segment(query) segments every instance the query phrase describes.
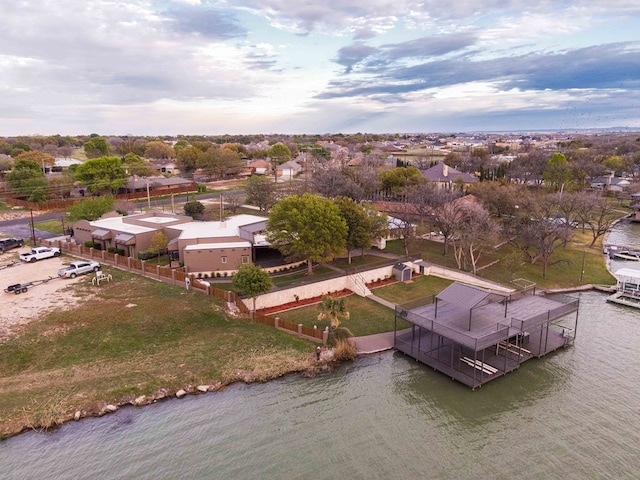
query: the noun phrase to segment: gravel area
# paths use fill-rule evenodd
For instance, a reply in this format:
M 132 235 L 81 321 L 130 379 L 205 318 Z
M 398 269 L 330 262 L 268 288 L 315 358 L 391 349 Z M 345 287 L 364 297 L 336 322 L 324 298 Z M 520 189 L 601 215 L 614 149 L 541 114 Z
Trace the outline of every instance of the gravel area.
M 82 276 L 72 279 L 62 279 L 57 277 L 57 270 L 74 259 L 65 256 L 50 258 L 31 263 L 20 262 L 17 255 L 21 252 L 28 251 L 28 247 L 23 247 L 0 255 L 0 282 L 2 301 L 0 312 L 0 341 L 6 340 L 10 335 L 15 334 L 19 326 L 40 319 L 46 313 L 56 309 L 68 309 L 83 300 L 74 294 L 74 289 L 70 288 L 75 282 L 90 281 L 91 275 Z M 39 280 L 48 280 L 43 283 L 29 287 L 27 292 L 18 294 L 5 292 L 6 288 L 11 285 L 28 283 Z M 13 265 L 3 269 L 8 263 Z

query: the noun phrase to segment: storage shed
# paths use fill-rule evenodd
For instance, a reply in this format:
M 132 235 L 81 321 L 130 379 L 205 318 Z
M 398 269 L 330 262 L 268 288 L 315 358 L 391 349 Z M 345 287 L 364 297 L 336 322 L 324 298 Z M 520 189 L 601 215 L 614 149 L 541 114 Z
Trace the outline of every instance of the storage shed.
M 392 273 L 395 279 L 399 281 L 404 282 L 411 280 L 412 276 L 412 268 L 404 264 L 400 263 L 396 263 L 392 269 Z

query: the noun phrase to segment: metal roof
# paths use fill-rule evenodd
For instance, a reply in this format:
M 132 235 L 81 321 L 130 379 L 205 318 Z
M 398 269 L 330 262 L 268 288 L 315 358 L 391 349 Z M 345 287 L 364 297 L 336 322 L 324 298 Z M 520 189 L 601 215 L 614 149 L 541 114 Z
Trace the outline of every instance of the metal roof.
M 484 300 L 490 295 L 489 291 L 476 287 L 455 282 L 438 294 L 436 296 L 437 299 L 454 304 L 459 308 L 464 309 L 470 309 L 474 307 Z

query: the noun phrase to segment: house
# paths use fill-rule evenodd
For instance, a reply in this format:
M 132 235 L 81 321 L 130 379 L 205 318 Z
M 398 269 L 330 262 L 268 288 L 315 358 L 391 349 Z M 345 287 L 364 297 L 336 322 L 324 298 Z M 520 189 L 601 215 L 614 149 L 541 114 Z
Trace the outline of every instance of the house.
M 605 190 L 613 192 L 623 192 L 631 183 L 631 179 L 610 175 L 608 176 L 602 176 L 594 178 L 591 182 L 591 188 L 601 190 Z
M 126 185 L 120 189 L 119 193 L 126 193 L 147 192 L 147 188 L 155 194 L 162 194 L 162 190 L 167 190 L 168 193 L 177 187 L 182 187 L 188 189 L 188 191 L 197 191 L 197 184 L 191 180 L 186 179 L 179 177 L 167 177 L 161 176 L 144 178 L 136 176 L 131 176 Z
M 191 217 L 162 212 L 149 212 L 125 216 L 112 212 L 94 221 L 80 220 L 73 225 L 75 243 L 91 242 L 97 249 L 115 251 L 124 256 L 137 258 L 141 253 L 147 251 L 155 234 L 162 231 L 168 239 L 167 249 L 172 261 L 183 265 L 188 272 L 204 272 L 208 274 L 215 272 L 233 272 L 243 264 L 254 262 L 258 249 L 270 247 L 263 233 L 266 228 L 267 218 L 253 215 L 238 215 L 221 222 L 217 221 L 195 222 Z
M 253 173 L 257 175 L 265 175 L 269 173 L 271 169 L 271 165 L 269 161 L 263 159 L 259 159 L 249 163 L 248 167 L 252 169 Z
M 436 183 L 439 188 L 446 188 L 450 189 L 454 187 L 454 185 L 461 182 L 463 184 L 476 183 L 479 181 L 477 177 L 467 173 L 461 172 L 441 162 L 430 168 L 425 170 L 420 170 L 423 176 L 432 182 Z
M 285 180 L 289 180 L 296 176 L 296 175 L 302 171 L 302 166 L 294 160 L 290 160 L 282 164 L 277 167 L 277 175 L 279 179 Z

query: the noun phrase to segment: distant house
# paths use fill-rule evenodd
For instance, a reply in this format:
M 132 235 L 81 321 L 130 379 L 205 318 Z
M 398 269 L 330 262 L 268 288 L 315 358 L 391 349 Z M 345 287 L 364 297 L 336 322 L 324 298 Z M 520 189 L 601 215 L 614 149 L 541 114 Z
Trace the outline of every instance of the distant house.
M 623 192 L 631 183 L 631 179 L 620 177 L 611 176 L 601 176 L 596 178 L 592 180 L 591 184 L 591 188 L 600 190 L 604 190 L 614 192 Z
M 167 249 L 171 259 L 183 265 L 188 272 L 233 272 L 242 265 L 254 262 L 257 248 L 265 248 L 269 246 L 263 233 L 266 228 L 267 218 L 253 215 L 238 215 L 221 222 L 209 222 L 194 221 L 191 217 L 162 212 L 147 212 L 135 215 L 121 216 L 113 212 L 94 221 L 80 220 L 73 225 L 75 243 L 92 242 L 97 249 L 115 251 L 126 257 L 138 257 L 140 253 L 148 250 L 154 235 L 158 232 L 164 233 L 169 241 Z
M 282 164 L 277 167 L 277 175 L 280 179 L 284 180 L 291 179 L 295 176 L 302 171 L 302 166 L 294 160 L 290 160 Z
M 156 194 L 161 193 L 162 190 L 169 190 L 174 187 L 186 187 L 193 191 L 197 191 L 197 184 L 190 180 L 179 177 L 165 177 L 161 176 L 144 178 L 136 176 L 132 176 L 124 187 L 121 188 L 119 193 L 125 193 L 146 192 L 148 187 L 150 192 Z
M 457 183 L 462 182 L 463 184 L 476 183 L 478 182 L 478 178 L 470 174 L 459 171 L 441 162 L 430 168 L 425 170 L 420 170 L 423 176 L 432 182 L 436 183 L 439 188 L 446 188 L 451 189 Z
M 271 165 L 270 162 L 264 159 L 261 159 L 250 162 L 247 166 L 252 169 L 253 173 L 257 175 L 265 175 L 269 173 L 271 169 Z

